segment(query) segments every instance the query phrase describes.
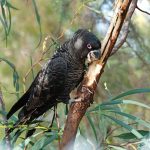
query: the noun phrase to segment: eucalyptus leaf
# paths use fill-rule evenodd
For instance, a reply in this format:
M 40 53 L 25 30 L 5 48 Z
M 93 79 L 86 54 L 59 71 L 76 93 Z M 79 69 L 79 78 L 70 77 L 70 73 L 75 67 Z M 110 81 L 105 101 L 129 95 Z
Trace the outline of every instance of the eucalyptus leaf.
M 128 118 L 133 120 L 138 123 L 148 128 L 150 128 L 150 123 L 147 122 L 137 117 L 130 114 L 118 111 L 111 111 L 109 112 L 113 112 L 120 115 Z
M 1 57 L 0 56 L 0 61 L 3 61 L 9 65 L 13 71 L 13 84 L 16 90 L 16 95 L 18 99 L 19 97 L 19 76 L 16 70 L 15 65 L 6 59 Z
M 96 141 L 98 141 L 96 130 L 96 129 L 91 117 L 89 116 L 91 115 L 87 115 L 87 118 L 93 131 Z
M 132 139 L 136 139 L 136 136 L 130 132 L 126 133 L 120 134 L 116 136 L 113 136 L 121 139 L 131 140 Z M 141 135 L 145 136 L 149 134 L 150 132 L 150 131 L 142 130 L 137 130 Z
M 118 95 L 118 96 L 115 97 L 110 99 L 111 100 L 119 99 L 120 98 L 131 95 L 135 94 L 144 93 L 150 93 L 150 88 L 138 88 L 140 89 L 136 89 L 130 90 L 128 91 Z
M 31 149 L 32 150 L 41 150 L 46 146 L 59 137 L 55 134 L 56 135 L 47 136 L 49 135 L 43 135 L 43 137 L 38 140 L 33 146 Z
M 35 12 L 36 20 L 38 24 L 40 35 L 39 43 L 38 43 L 37 47 L 41 44 L 42 38 L 42 32 L 41 25 L 41 21 L 38 9 L 37 5 L 35 0 L 32 0 L 33 7 Z
M 110 119 L 116 123 L 117 124 L 128 130 L 133 134 L 139 139 L 143 138 L 143 136 L 135 129 L 131 126 L 122 121 L 115 118 L 114 117 L 103 114 L 104 116 Z

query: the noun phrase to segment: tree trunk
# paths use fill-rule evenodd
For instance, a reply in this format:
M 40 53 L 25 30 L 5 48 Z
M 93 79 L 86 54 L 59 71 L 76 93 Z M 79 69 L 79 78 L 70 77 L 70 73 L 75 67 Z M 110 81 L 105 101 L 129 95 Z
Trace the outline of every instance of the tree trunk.
M 112 50 L 117 40 L 119 34 L 123 25 L 123 23 L 126 17 L 129 7 L 131 3 L 131 0 L 125 0 L 121 1 L 117 1 L 114 15 L 107 33 L 105 38 L 102 44 L 102 50 L 101 48 L 102 54 L 100 60 L 93 62 L 89 67 L 88 71 L 85 76 L 80 86 L 78 87 L 77 92 L 77 99 L 82 101 L 73 103 L 70 107 L 65 126 L 62 138 L 61 146 L 61 150 L 63 150 L 72 149 L 75 139 L 78 127 L 82 118 L 86 112 L 87 109 L 90 105 L 92 103 L 94 94 L 98 83 L 100 78 L 108 59 L 112 52 Z

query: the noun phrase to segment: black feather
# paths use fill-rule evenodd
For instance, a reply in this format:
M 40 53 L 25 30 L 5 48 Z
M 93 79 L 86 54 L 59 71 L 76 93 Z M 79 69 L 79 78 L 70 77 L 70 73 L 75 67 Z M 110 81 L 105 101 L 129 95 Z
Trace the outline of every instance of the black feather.
M 16 102 L 8 113 L 7 115 L 7 119 L 8 119 L 18 110 L 23 106 L 24 106 L 29 98 L 30 94 L 30 89 L 28 89 L 28 91 Z

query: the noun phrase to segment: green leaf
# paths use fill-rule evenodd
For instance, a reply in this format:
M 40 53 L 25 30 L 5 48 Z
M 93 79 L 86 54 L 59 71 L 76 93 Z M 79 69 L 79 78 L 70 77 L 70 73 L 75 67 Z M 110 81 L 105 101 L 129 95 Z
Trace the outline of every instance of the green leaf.
M 2 14 L 2 18 L 0 15 L 0 20 L 4 28 L 5 32 L 6 45 L 7 47 L 7 38 L 10 32 L 11 26 L 11 12 L 10 8 L 17 9 L 10 4 L 10 3 L 5 0 L 1 1 L 3 2 L 0 2 Z M 7 16 L 8 13 L 8 18 Z M 7 13 L 6 11 L 7 9 Z
M 8 11 L 9 23 L 7 34 L 9 35 L 11 27 L 11 12 L 10 7 L 7 7 Z
M 6 28 L 5 23 L 1 16 L 0 15 L 0 20 L 3 26 L 5 33 L 6 45 L 7 47 L 7 26 Z
M 127 150 L 123 148 L 118 146 L 108 145 L 110 147 L 114 149 L 112 150 Z
M 133 100 L 113 100 L 115 101 L 111 101 L 105 102 L 95 107 L 95 108 L 104 106 L 105 105 L 110 105 L 123 104 L 131 104 L 140 106 L 145 108 L 150 109 L 150 106 L 147 105 Z
M 142 93 L 149 93 L 150 92 L 150 88 L 139 88 L 141 89 L 136 89 L 128 91 L 118 95 L 118 96 L 115 97 L 110 99 L 111 100 L 119 99 L 120 98 L 130 95 Z
M 14 148 L 13 150 L 23 150 L 25 146 L 26 147 L 29 143 L 30 142 L 31 142 L 33 138 L 34 138 L 42 133 L 44 133 L 43 132 L 43 131 L 36 134 L 32 135 L 33 136 L 26 139 Z
M 37 46 L 38 47 L 41 43 L 42 39 L 42 35 L 41 22 L 40 17 L 37 6 L 35 0 L 32 0 L 33 5 L 35 13 L 37 24 L 38 22 L 38 25 L 40 33 L 40 37 L 39 42 Z
M 87 139 L 87 138 L 84 131 L 83 132 L 84 128 L 83 131 L 80 126 L 79 125 L 78 131 L 79 129 L 79 134 L 86 139 Z M 77 134 L 78 134 L 78 133 L 77 132 Z
M 150 128 L 150 123 L 147 122 L 137 117 L 123 112 L 117 111 L 111 111 L 109 112 L 113 112 L 125 117 L 126 117 L 133 120 L 138 123 L 148 128 Z
M 112 110 L 116 111 L 114 110 L 119 111 L 121 111 L 119 107 L 118 106 L 114 106 L 113 104 L 113 106 L 107 105 L 103 105 L 103 103 L 90 110 L 85 113 L 88 114 L 91 112 L 102 110 L 106 111 L 105 110 L 107 111 Z
M 35 124 L 44 122 L 45 124 L 46 122 L 47 121 L 39 120 L 32 120 L 34 121 L 30 122 L 30 124 Z
M 51 136 L 47 135 L 44 136 L 36 142 L 31 149 L 32 150 L 41 150 L 46 146 L 59 137 L 55 134 L 53 135 L 49 135 Z
M 87 114 L 94 111 L 99 111 L 99 108 L 101 110 L 105 110 L 110 111 L 108 110 L 120 111 L 120 108 L 118 107 L 114 107 L 114 105 L 121 104 L 131 104 L 143 107 L 149 109 L 150 109 L 150 106 L 147 105 L 136 101 L 130 100 L 115 100 L 111 101 L 103 102 L 103 103 L 98 105 L 94 108 L 93 109 L 88 111 L 86 114 Z
M 19 77 L 18 73 L 14 70 L 13 75 L 13 80 L 14 86 L 16 90 L 16 95 L 19 100 Z
M 133 134 L 139 139 L 143 138 L 143 136 L 135 129 L 122 121 L 115 118 L 114 117 L 103 114 L 104 116 L 112 120 L 117 124 L 123 127 L 128 130 Z
M 136 137 L 136 136 L 130 132 L 126 133 L 125 133 L 115 136 L 113 136 L 121 139 L 127 139 L 128 140 L 137 138 Z M 145 136 L 149 134 L 150 132 L 150 131 L 142 130 L 137 130 L 141 135 Z
M 19 97 L 19 76 L 16 70 L 15 65 L 6 59 L 1 57 L 0 56 L 0 61 L 4 61 L 6 63 L 12 68 L 13 72 L 13 84 L 16 90 L 16 95 L 18 99 Z
M 4 23 L 6 27 L 7 30 L 8 28 L 8 26 L 6 17 L 6 13 L 4 7 L 5 6 L 1 3 L 2 16 L 4 21 Z
M 90 125 L 92 128 L 96 141 L 98 142 L 97 134 L 96 131 L 95 126 L 90 116 L 91 115 L 87 115 L 87 118 L 90 124 Z
M 14 114 L 13 117 L 12 115 L 10 119 L 14 121 L 15 122 L 18 120 L 16 116 Z M 7 112 L 5 112 L 1 110 L 0 109 L 0 114 L 3 114 L 1 115 L 6 116 L 7 114 Z
M 24 133 L 25 129 L 19 129 L 14 133 L 16 134 L 12 135 L 12 139 L 11 137 L 12 141 L 11 142 L 12 144 L 13 147 L 19 137 L 22 133 L 23 131 Z
M 34 71 L 32 66 L 33 66 L 32 56 L 30 56 L 30 61 L 31 67 L 32 77 L 34 81 L 35 76 L 34 75 Z
M 15 10 L 19 10 L 19 9 L 15 7 L 10 3 L 7 1 L 6 2 L 6 6 Z

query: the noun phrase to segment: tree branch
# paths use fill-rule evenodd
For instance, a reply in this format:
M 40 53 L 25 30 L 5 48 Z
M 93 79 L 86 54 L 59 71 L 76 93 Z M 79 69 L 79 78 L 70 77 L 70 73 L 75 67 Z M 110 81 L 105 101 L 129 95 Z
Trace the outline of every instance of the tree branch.
M 133 0 L 130 7 L 125 20 L 122 31 L 123 31 L 122 35 L 117 45 L 116 44 L 111 53 L 111 56 L 115 54 L 121 47 L 124 43 L 125 41 L 126 43 L 126 39 L 128 35 L 129 31 L 129 27 L 131 19 L 132 16 L 137 6 L 137 0 Z
M 148 15 L 150 15 L 150 13 L 146 11 L 143 10 L 136 5 L 136 8 L 140 11 Z
M 97 84 L 100 78 L 104 68 L 115 44 L 118 37 L 124 21 L 129 7 L 131 2 L 131 0 L 124 0 L 120 2 L 119 2 L 116 7 L 114 16 L 113 17 L 109 28 L 105 38 L 102 45 L 102 55 L 101 59 L 92 63 L 89 67 L 88 71 L 83 80 L 80 86 L 78 87 L 77 92 L 77 96 L 78 100 L 82 100 L 80 102 L 76 102 L 71 105 L 69 111 L 66 122 L 62 138 L 61 149 L 62 150 L 66 150 L 72 148 L 75 140 L 75 138 L 79 124 L 87 109 L 90 105 L 91 102 L 92 104 L 94 94 L 97 86 Z
M 8 133 L 8 129 L 9 130 L 7 127 L 8 123 L 5 115 L 4 113 L 2 116 L 4 124 L 6 125 L 5 131 L 5 135 L 6 143 L 7 150 L 11 150 L 11 146 L 10 137 Z M 3 101 L 2 91 L 1 90 L 1 86 L 0 89 L 0 107 L 2 112 L 5 113 L 6 112 L 5 109 L 5 105 Z

